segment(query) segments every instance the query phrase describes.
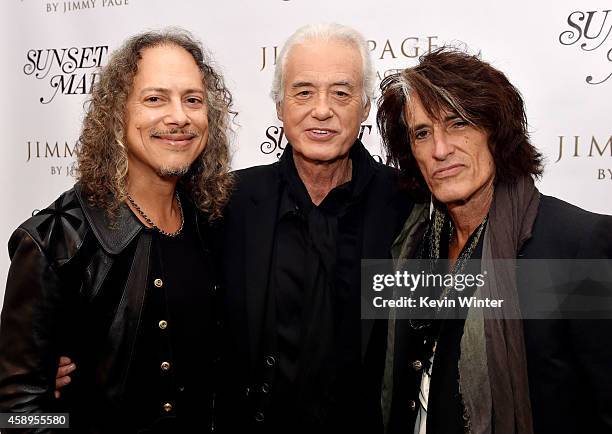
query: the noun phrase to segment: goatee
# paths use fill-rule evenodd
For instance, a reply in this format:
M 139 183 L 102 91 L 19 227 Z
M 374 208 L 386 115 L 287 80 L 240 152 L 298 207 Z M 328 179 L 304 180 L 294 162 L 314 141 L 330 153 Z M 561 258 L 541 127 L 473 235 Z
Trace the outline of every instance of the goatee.
M 163 167 L 158 170 L 157 174 L 161 177 L 181 177 L 188 173 L 189 167 L 190 166 L 185 166 L 183 167 Z

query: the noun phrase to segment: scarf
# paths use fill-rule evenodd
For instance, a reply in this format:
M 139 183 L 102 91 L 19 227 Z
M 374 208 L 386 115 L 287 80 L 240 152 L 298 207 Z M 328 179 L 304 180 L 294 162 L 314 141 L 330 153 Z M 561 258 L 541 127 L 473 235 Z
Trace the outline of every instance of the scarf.
M 516 274 L 513 262 L 522 246 L 530 237 L 539 206 L 539 193 L 530 177 L 524 177 L 511 184 L 501 182 L 496 185 L 492 204 L 489 211 L 487 226 L 484 233 L 481 270 L 487 270 L 489 278 L 485 280 L 485 285 L 477 289 L 474 295 L 479 298 L 504 299 L 503 308 L 494 317 L 485 319 L 481 308 L 470 308 L 465 323 L 459 362 L 459 389 L 462 397 L 466 422 L 466 431 L 473 434 L 533 434 L 533 425 L 529 393 L 525 344 L 516 283 Z M 422 233 L 429 220 L 423 207 L 417 207 L 405 225 L 392 250 L 396 258 L 411 258 L 417 250 L 415 234 Z M 387 396 L 392 386 L 392 373 L 394 345 L 389 345 L 384 379 Z M 389 344 L 393 338 L 395 325 L 393 311 L 389 321 Z M 506 261 L 493 261 L 502 258 Z

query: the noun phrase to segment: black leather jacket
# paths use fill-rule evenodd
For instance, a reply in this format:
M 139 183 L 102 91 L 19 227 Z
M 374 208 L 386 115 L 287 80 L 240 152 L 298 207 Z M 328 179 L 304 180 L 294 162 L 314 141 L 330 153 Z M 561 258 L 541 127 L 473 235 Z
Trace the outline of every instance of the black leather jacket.
M 71 412 L 71 426 L 88 426 L 87 432 L 98 432 L 94 427 L 103 426 L 121 413 L 121 406 L 147 288 L 151 287 L 148 276 L 152 237 L 126 206 L 122 206 L 112 228 L 104 210 L 89 206 L 77 183 L 74 188 L 61 195 L 52 205 L 27 220 L 14 232 L 9 242 L 9 252 L 12 262 L 9 272 L 0 328 L 0 412 L 36 413 L 43 412 Z M 71 387 L 62 392 L 62 399 L 56 400 L 53 395 L 59 355 L 68 355 L 78 362 Z M 203 226 L 197 224 L 201 243 Z

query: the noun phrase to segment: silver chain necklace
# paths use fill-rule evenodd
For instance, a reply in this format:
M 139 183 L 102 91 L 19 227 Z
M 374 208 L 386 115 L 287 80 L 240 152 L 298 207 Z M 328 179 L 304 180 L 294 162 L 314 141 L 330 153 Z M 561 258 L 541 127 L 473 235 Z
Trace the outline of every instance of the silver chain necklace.
M 184 225 L 184 216 L 180 199 L 178 193 L 175 193 L 176 198 L 179 210 L 181 217 L 181 222 L 180 226 L 177 231 L 171 233 L 163 230 L 156 225 L 145 213 L 140 207 L 133 199 L 128 192 L 127 198 L 130 203 L 135 209 L 138 213 L 150 226 L 161 234 L 170 237 L 175 237 L 181 233 Z

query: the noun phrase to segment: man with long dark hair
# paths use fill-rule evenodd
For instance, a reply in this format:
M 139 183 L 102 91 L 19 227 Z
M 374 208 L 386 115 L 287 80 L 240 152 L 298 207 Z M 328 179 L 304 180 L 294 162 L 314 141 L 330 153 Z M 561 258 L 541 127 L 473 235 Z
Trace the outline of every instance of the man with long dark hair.
M 418 65 L 388 77 L 382 83 L 377 120 L 390 160 L 400 168 L 403 185 L 419 203 L 396 242 L 395 257 L 425 259 L 436 265 L 447 259 L 444 272 L 456 273 L 489 271 L 487 282 L 473 295 L 504 300 L 502 314 L 488 316 L 470 307 L 465 317 L 452 319 L 436 317 L 435 321 L 398 320 L 390 324 L 392 342 L 387 353 L 386 387 L 389 392 L 385 404 L 388 431 L 392 433 L 577 433 L 612 432 L 612 401 L 608 398 L 612 389 L 612 348 L 606 343 L 612 331 L 610 316 L 609 284 L 612 280 L 612 217 L 590 213 L 557 199 L 538 193 L 533 180 L 542 173 L 542 157 L 529 140 L 523 99 L 504 74 L 477 57 L 451 48 L 442 48 L 422 56 Z M 568 306 L 543 306 L 564 319 L 523 319 L 537 298 L 532 291 L 542 287 L 534 281 L 553 282 L 548 288 L 563 289 L 560 298 L 594 292 L 598 276 L 604 283 L 603 298 L 592 298 L 607 304 L 591 304 L 592 312 L 608 313 L 604 317 L 568 311 Z M 583 273 L 582 278 L 565 281 L 568 270 L 581 261 L 600 258 L 608 259 L 596 264 L 595 274 Z M 552 266 L 534 273 L 524 263 L 508 267 L 504 259 L 546 259 Z M 439 296 L 450 294 L 444 287 Z

